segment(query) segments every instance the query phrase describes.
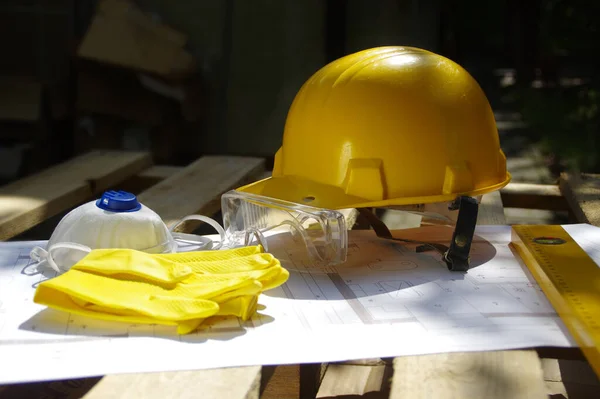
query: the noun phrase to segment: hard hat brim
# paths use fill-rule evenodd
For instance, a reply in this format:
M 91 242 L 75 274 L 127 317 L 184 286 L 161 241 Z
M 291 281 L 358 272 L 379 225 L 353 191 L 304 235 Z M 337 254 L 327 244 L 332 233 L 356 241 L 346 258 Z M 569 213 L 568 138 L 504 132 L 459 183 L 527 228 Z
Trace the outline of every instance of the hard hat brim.
M 451 202 L 459 196 L 470 196 L 475 197 L 498 190 L 507 185 L 511 179 L 511 175 L 507 171 L 505 181 L 470 191 L 427 196 L 400 197 L 381 200 L 372 200 L 346 194 L 342 188 L 318 183 L 310 180 L 294 177 L 269 177 L 247 185 L 237 188 L 238 191 L 250 193 L 279 199 L 294 203 L 329 209 L 365 208 L 370 207 L 383 207 L 443 202 Z

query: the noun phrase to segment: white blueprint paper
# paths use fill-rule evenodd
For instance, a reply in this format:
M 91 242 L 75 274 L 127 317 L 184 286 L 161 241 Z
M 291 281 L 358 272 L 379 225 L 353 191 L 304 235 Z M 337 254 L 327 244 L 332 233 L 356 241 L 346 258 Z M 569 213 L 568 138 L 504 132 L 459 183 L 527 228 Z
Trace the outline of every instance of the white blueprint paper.
M 507 245 L 510 239 L 510 226 L 479 226 L 472 250 L 472 267 L 467 274 L 448 271 L 436 253 L 415 253 L 413 247 L 400 243 L 377 239 L 371 231 L 350 231 L 349 259 L 346 264 L 324 270 L 311 268 L 299 252 L 286 245 L 278 255 L 285 266 L 292 270 L 289 282 L 260 296 L 261 308 L 252 320 L 241 324 L 235 317 L 216 320 L 203 330 L 179 337 L 171 327 L 104 322 L 49 309 L 32 302 L 36 282 L 44 278 L 28 263 L 31 246 L 45 242 L 0 242 L 0 383 L 8 383 L 93 376 L 118 373 L 182 370 L 220 367 L 338 361 L 361 358 L 386 357 L 458 351 L 494 350 L 542 346 L 570 347 L 576 345 L 537 285 L 515 258 Z M 566 229 L 595 260 L 600 264 L 600 229 L 587 225 L 567 225 Z M 409 238 L 445 241 L 452 230 L 443 227 L 424 227 Z

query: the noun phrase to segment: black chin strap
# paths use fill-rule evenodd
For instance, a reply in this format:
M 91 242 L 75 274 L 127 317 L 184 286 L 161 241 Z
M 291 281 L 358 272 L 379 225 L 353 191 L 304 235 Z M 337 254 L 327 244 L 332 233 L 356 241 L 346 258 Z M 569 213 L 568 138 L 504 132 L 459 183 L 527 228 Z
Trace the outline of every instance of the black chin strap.
M 476 225 L 478 212 L 478 204 L 475 198 L 464 196 L 457 198 L 449 207 L 450 210 L 458 210 L 458 216 L 450 245 L 446 246 L 441 244 L 418 241 L 393 237 L 389 229 L 371 210 L 363 208 L 357 210 L 368 221 L 378 237 L 398 241 L 421 244 L 417 248 L 417 252 L 422 252 L 431 249 L 438 251 L 442 256 L 449 270 L 454 271 L 466 271 L 469 269 L 470 251 Z

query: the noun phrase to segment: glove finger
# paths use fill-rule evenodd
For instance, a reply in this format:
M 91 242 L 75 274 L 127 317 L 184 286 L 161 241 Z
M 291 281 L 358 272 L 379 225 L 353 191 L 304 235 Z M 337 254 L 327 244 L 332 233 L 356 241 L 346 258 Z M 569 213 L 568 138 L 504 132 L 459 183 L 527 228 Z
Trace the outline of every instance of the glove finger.
M 181 335 L 185 335 L 190 333 L 196 330 L 206 319 L 201 318 L 203 319 L 194 319 L 179 321 L 177 324 L 177 334 Z
M 239 318 L 244 321 L 248 320 L 256 313 L 258 306 L 258 295 L 241 295 L 230 299 L 221 304 L 219 311 L 215 316 L 234 316 Z M 192 319 L 178 322 L 177 325 L 177 333 L 181 335 L 189 334 L 197 329 L 206 319 Z
M 148 314 L 163 320 L 172 320 L 177 321 L 209 317 L 217 313 L 219 309 L 219 304 L 213 301 L 204 299 L 181 297 L 175 297 L 169 296 L 167 297 L 154 295 L 149 297 L 149 302 L 143 304 L 135 310 L 142 312 L 148 312 Z
M 261 283 L 263 286 L 262 292 L 275 288 L 283 284 L 288 280 L 290 275 L 288 270 L 282 267 L 278 268 L 279 273 L 275 274 L 270 278 L 266 280 L 261 280 Z
M 71 269 L 66 273 L 55 278 L 45 281 L 38 285 L 34 298 L 34 302 L 51 306 L 54 300 L 52 296 L 66 295 L 71 298 L 100 308 L 104 311 L 111 309 L 114 314 L 126 314 L 130 315 L 129 311 L 152 317 L 163 318 L 181 318 L 175 314 L 180 310 L 184 318 L 192 318 L 185 315 L 188 310 L 196 317 L 204 317 L 218 310 L 218 304 L 191 294 L 201 289 L 210 293 L 222 293 L 235 288 L 226 287 L 222 284 L 217 286 L 213 290 L 209 290 L 205 287 L 191 287 L 187 291 L 178 285 L 173 290 L 166 290 L 159 286 L 138 282 L 113 279 Z M 252 282 L 251 278 L 237 280 L 230 284 L 232 287 L 241 286 Z M 171 302 L 167 304 L 167 298 L 171 298 Z M 185 299 L 192 301 L 188 304 Z
M 244 272 L 231 273 L 230 276 L 243 277 L 249 277 L 257 280 L 261 283 L 263 292 L 281 285 L 287 281 L 289 277 L 289 271 L 280 266 L 274 266 L 267 269 L 261 270 L 256 270 Z
M 256 254 L 219 261 L 199 262 L 186 262 L 185 265 L 189 266 L 193 271 L 194 273 L 213 274 L 225 274 L 235 272 L 258 270 L 265 269 L 279 264 L 279 261 L 272 254 L 266 253 Z
M 253 284 L 243 287 L 227 292 L 221 294 L 210 298 L 209 299 L 221 304 L 231 299 L 239 296 L 250 295 L 256 295 L 260 294 L 263 290 L 263 286 L 260 282 L 256 280 L 252 280 Z
M 152 255 L 158 258 L 165 259 L 180 263 L 215 261 L 221 261 L 234 258 L 242 257 L 250 255 L 263 253 L 265 249 L 260 245 L 256 245 L 254 246 L 249 246 L 237 248 L 217 250 L 195 251 Z
M 71 269 L 67 272 L 55 278 L 45 281 L 38 285 L 34 299 L 48 301 L 45 297 L 53 292 L 61 292 L 71 297 L 106 308 L 119 309 L 132 309 L 141 301 L 150 296 L 177 297 L 183 297 L 201 299 L 208 299 L 238 290 L 252 288 L 252 292 L 263 287 L 259 282 L 249 276 L 205 275 L 193 275 L 184 282 L 176 284 L 173 289 L 166 289 L 160 286 L 136 281 L 119 280 Z
M 83 301 L 79 299 L 71 299 L 82 308 L 98 313 L 109 315 L 138 318 L 147 318 L 153 320 L 160 320 L 177 321 L 191 317 L 195 318 L 202 317 L 208 317 L 214 314 L 218 311 L 218 304 L 215 302 L 201 299 L 169 297 L 150 297 L 147 304 L 141 301 L 133 306 L 120 308 L 114 308 Z
M 110 313 L 94 311 L 88 307 L 84 307 L 88 302 L 70 296 L 62 292 L 54 291 L 46 287 L 41 287 L 36 293 L 35 303 L 41 304 L 53 309 L 95 319 L 113 322 L 119 322 L 139 324 L 152 324 L 175 325 L 175 322 L 164 320 L 158 320 L 151 317 L 145 316 L 139 314 L 131 315 L 121 315 Z
M 81 270 L 70 269 L 69 271 L 52 279 L 46 280 L 39 284 L 34 298 L 40 296 L 48 291 L 37 292 L 41 288 L 47 288 L 57 292 L 62 292 L 70 296 L 79 298 L 88 302 L 99 303 L 105 301 L 107 306 L 114 303 L 116 308 L 120 304 L 138 300 L 138 298 L 150 295 L 169 291 L 161 286 L 142 282 L 115 279 L 104 276 L 80 271 Z
M 205 275 L 194 275 L 182 283 L 178 284 L 175 290 L 173 290 L 173 294 L 182 296 L 209 299 L 239 290 L 250 289 L 254 289 L 258 286 L 258 290 L 262 289 L 262 285 L 250 276 Z
M 182 280 L 192 273 L 191 268 L 185 265 L 176 263 L 167 259 L 158 259 L 149 254 L 139 251 L 128 249 L 95 249 L 72 267 L 73 269 L 95 273 L 121 279 L 129 279 L 159 283 L 164 284 L 171 284 Z
M 177 321 L 165 320 L 155 318 L 141 315 L 136 313 L 128 314 L 117 314 L 110 312 L 101 312 L 93 310 L 89 307 L 83 307 L 87 302 L 72 298 L 63 293 L 58 292 L 54 292 L 50 295 L 44 295 L 36 302 L 57 310 L 62 311 L 81 316 L 112 322 L 143 324 L 157 324 L 171 326 L 176 325 L 178 334 L 187 334 L 195 330 L 207 318 L 201 318 Z M 49 297 L 52 301 L 46 301 Z
M 249 320 L 253 316 L 257 309 L 258 297 L 257 295 L 246 295 L 233 298 L 221 304 L 217 315 L 224 316 L 235 316 L 240 318 L 244 321 Z

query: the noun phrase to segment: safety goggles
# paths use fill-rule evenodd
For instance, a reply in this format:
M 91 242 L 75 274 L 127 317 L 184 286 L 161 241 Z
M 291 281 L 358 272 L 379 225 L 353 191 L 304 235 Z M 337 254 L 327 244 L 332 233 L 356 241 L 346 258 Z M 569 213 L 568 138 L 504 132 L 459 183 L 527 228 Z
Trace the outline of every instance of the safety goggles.
M 336 265 L 346 261 L 348 239 L 345 217 L 340 211 L 318 208 L 258 195 L 231 190 L 221 196 L 221 207 L 225 232 L 225 247 L 234 247 L 261 244 L 269 253 L 286 258 L 295 258 L 296 261 L 320 267 Z

